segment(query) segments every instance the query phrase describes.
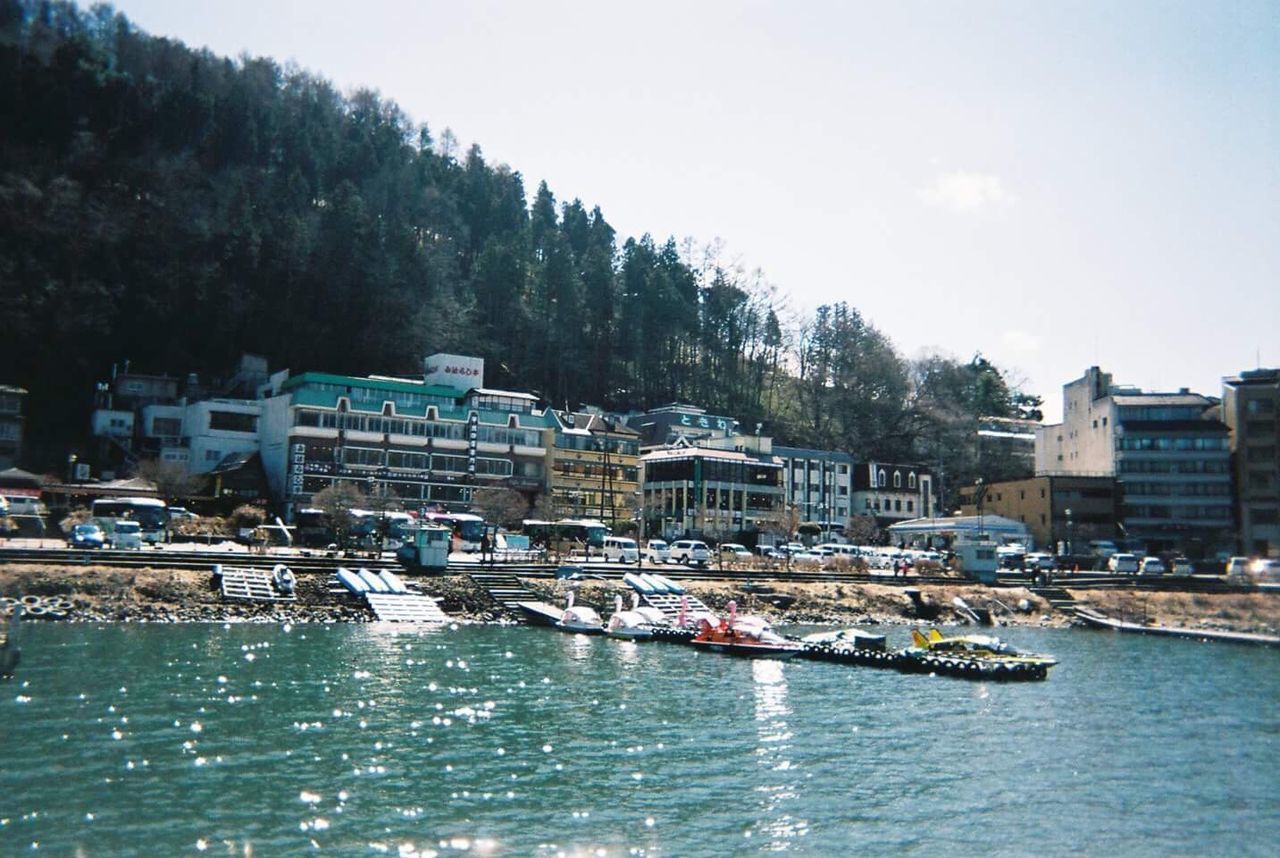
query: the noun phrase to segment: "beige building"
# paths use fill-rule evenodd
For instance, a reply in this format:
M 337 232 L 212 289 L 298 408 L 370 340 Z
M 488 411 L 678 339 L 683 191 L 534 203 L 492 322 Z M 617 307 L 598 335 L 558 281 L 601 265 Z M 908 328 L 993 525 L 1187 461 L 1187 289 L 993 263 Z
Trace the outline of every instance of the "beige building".
M 639 456 L 639 433 L 626 425 L 617 417 L 596 413 L 554 411 L 557 423 L 550 477 L 550 493 L 553 518 L 597 519 L 617 529 L 619 524 L 635 520 L 640 506 L 638 470 Z
M 1231 428 L 1231 450 L 1236 489 L 1237 550 L 1245 554 L 1261 556 L 1280 556 L 1280 368 L 1241 372 L 1240 376 L 1224 379 L 1223 420 Z

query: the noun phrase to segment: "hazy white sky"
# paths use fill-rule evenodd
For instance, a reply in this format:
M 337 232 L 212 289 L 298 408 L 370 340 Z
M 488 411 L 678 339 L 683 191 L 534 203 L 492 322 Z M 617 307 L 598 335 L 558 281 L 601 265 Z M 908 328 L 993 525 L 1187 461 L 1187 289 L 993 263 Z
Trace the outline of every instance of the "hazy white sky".
M 857 307 L 910 358 L 932 348 L 965 359 L 978 349 L 1046 399 L 1046 418 L 1058 417 L 1062 384 L 1097 363 L 1123 383 L 1220 395 L 1220 378 L 1258 365 L 1280 366 L 1280 2 L 1188 2 L 904 2 L 435 2 L 431 0 L 218 0 L 119 0 L 115 5 L 144 30 L 230 55 L 249 53 L 297 63 L 346 89 L 374 88 L 439 134 L 444 128 L 522 173 L 530 192 L 545 179 L 557 197 L 599 206 L 621 236 L 723 238 L 728 257 L 763 272 L 799 310 L 843 300 Z

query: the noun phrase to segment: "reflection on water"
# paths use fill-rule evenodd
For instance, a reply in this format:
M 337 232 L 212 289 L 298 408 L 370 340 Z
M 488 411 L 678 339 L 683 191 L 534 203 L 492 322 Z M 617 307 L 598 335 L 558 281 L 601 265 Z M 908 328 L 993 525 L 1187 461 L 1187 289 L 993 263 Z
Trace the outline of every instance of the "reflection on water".
M 1018 630 L 1016 644 L 1057 654 L 1063 662 L 1046 683 L 984 684 L 802 661 L 745 660 L 658 642 L 638 644 L 529 628 L 464 627 L 429 631 L 370 626 L 92 626 L 31 624 L 18 679 L 0 685 L 0 854 L 329 854 L 694 855 L 783 851 L 806 855 L 937 853 L 1259 854 L 1280 836 L 1273 800 L 1280 787 L 1274 763 L 1280 728 L 1280 654 L 1087 633 Z
M 789 757 L 791 733 L 787 720 L 792 713 L 787 701 L 786 663 L 771 659 L 756 659 L 751 662 L 758 738 L 759 743 L 756 749 L 757 763 L 764 774 L 755 788 L 760 798 L 761 817 L 758 826 L 759 833 L 768 838 L 768 848 L 774 851 L 783 851 L 794 845 L 793 841 L 806 834 L 807 824 L 803 819 L 796 819 L 788 810 L 797 795 L 797 772 Z

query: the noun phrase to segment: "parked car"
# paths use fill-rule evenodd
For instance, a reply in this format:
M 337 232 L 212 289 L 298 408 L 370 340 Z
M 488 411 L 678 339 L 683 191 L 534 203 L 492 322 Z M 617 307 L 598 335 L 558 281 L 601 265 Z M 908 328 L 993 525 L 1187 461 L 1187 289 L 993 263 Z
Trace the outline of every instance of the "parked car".
M 100 549 L 106 545 L 106 535 L 100 526 L 91 522 L 86 522 L 74 525 L 67 541 L 68 547 L 75 548 Z
M 170 520 L 189 519 L 197 519 L 198 515 L 183 507 L 175 507 L 168 507 L 169 516 Z
M 1095 556 L 1103 558 L 1108 558 L 1119 551 L 1114 541 L 1110 540 L 1093 540 L 1088 543 L 1089 553 Z
M 1110 572 L 1114 574 L 1136 574 L 1139 570 L 1139 560 L 1136 555 L 1122 552 L 1112 553 L 1108 560 L 1107 567 Z
M 758 545 L 755 550 L 760 557 L 768 559 L 777 559 L 784 558 L 785 554 L 776 547 L 772 546 Z
M 1252 561 L 1249 565 L 1249 573 L 1261 579 L 1270 580 L 1275 580 L 1280 579 L 1280 559 L 1270 558 L 1260 558 Z
M 704 565 L 709 562 L 711 555 L 710 551 L 706 543 L 700 540 L 677 540 L 670 546 L 670 557 L 672 561 L 687 565 L 691 564 Z
M 1144 556 L 1140 562 L 1139 570 L 1139 574 L 1144 575 L 1160 575 L 1165 574 L 1167 570 L 1165 564 L 1159 557 L 1151 556 Z
M 794 553 L 791 557 L 792 563 L 799 566 L 821 566 L 827 558 L 822 554 L 814 550 L 807 550 Z
M 142 534 L 140 522 L 127 520 L 116 520 L 110 540 L 112 547 L 118 549 L 142 549 Z
M 1171 569 L 1172 574 L 1185 576 L 1192 575 L 1194 571 L 1194 567 L 1191 561 L 1187 558 L 1183 556 L 1178 556 L 1173 559 Z
M 649 562 L 666 564 L 670 559 L 670 547 L 666 541 L 659 539 L 651 539 L 646 542 L 645 549 L 645 557 Z
M 638 545 L 634 539 L 627 537 L 606 536 L 602 544 L 604 559 L 610 562 L 637 563 L 639 557 Z
M 1027 553 L 1023 560 L 1024 568 L 1029 571 L 1053 571 L 1056 567 L 1056 558 L 1051 554 L 1039 552 Z
M 1236 556 L 1228 558 L 1225 568 L 1225 574 L 1228 576 L 1241 576 L 1247 573 L 1249 558 L 1245 557 Z
M 751 553 L 744 545 L 736 543 L 721 543 L 719 547 L 719 554 L 721 559 L 725 561 L 743 561 L 750 560 L 752 556 Z

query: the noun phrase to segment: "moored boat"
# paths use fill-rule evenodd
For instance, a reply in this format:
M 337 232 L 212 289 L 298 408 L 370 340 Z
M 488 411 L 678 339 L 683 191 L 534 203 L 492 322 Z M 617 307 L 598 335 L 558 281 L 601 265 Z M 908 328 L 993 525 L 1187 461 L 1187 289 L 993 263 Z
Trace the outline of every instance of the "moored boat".
M 606 634 L 611 637 L 630 640 L 650 639 L 653 635 L 653 623 L 651 617 L 641 612 L 636 604 L 639 599 L 633 599 L 633 607 L 629 610 L 624 610 L 622 596 L 618 595 L 615 600 L 615 609 L 606 626 Z
M 554 625 L 557 629 L 571 633 L 594 635 L 605 635 L 604 623 L 598 613 L 592 607 L 575 605 L 574 592 L 568 594 L 566 607 L 560 618 Z
M 1051 655 L 1023 652 L 997 637 L 985 635 L 966 635 L 946 638 L 935 628 L 931 628 L 927 636 L 918 629 L 912 629 L 913 646 L 903 649 L 902 655 L 909 658 L 926 659 L 948 659 L 989 667 L 1011 667 L 1018 666 L 1044 672 L 1049 668 L 1057 664 L 1057 659 Z
M 696 647 L 722 653 L 752 657 L 785 659 L 797 655 L 804 646 L 798 641 L 786 638 L 773 632 L 768 622 L 759 616 L 737 616 L 736 603 L 731 601 L 727 605 L 730 615 L 715 622 L 715 617 L 702 616 L 698 621 L 697 631 L 689 643 Z

